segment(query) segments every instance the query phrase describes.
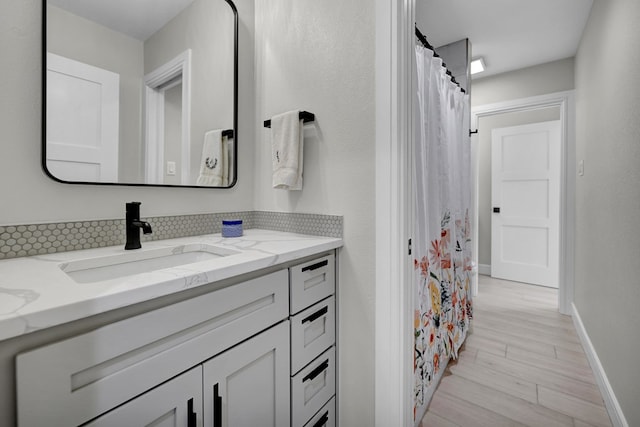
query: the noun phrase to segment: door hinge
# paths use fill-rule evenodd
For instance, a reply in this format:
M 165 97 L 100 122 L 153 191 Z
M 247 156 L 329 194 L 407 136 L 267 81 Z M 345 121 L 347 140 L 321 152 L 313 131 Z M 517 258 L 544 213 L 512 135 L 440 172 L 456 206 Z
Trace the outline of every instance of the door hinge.
M 409 239 L 408 242 L 408 255 L 411 255 L 412 253 L 412 239 Z

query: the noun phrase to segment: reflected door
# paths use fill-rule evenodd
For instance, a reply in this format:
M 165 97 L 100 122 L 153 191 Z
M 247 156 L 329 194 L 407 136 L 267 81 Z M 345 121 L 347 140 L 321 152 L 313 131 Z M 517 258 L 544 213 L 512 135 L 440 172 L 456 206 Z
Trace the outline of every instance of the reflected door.
M 559 254 L 560 151 L 560 121 L 552 121 L 514 127 L 494 129 L 492 133 L 492 232 L 491 273 L 492 277 L 558 288 Z
M 58 178 L 65 181 L 108 182 L 118 182 L 119 101 L 119 75 L 115 73 L 57 55 L 48 52 L 47 57 L 47 144 L 46 156 L 47 169 Z

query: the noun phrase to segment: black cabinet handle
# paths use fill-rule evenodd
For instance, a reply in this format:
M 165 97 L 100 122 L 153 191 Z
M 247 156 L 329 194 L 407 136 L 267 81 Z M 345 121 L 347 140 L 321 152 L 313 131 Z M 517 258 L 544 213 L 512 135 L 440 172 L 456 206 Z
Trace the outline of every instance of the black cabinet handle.
M 323 416 L 311 427 L 320 427 L 325 426 L 328 421 L 329 417 L 328 416 L 328 411 L 323 414 Z
M 213 427 L 222 427 L 222 398 L 219 393 L 219 384 L 215 384 L 213 388 L 214 397 L 213 400 Z
M 303 383 L 309 380 L 313 380 L 314 379 L 320 374 L 327 369 L 329 364 L 329 360 L 327 359 L 320 365 L 313 370 L 307 375 L 304 377 L 302 381 Z
M 500 213 L 500 207 L 493 207 L 493 212 L 496 213 Z
M 197 427 L 197 415 L 194 411 L 193 406 L 193 398 L 192 398 L 187 401 L 188 406 L 187 411 L 187 426 L 190 427 Z
M 328 306 L 324 306 L 323 308 L 312 314 L 302 320 L 302 324 L 315 321 L 316 320 L 321 317 L 328 312 Z
M 303 267 L 301 271 L 303 272 L 308 271 L 312 271 L 317 269 L 328 265 L 328 260 L 323 260 L 323 261 L 304 267 Z

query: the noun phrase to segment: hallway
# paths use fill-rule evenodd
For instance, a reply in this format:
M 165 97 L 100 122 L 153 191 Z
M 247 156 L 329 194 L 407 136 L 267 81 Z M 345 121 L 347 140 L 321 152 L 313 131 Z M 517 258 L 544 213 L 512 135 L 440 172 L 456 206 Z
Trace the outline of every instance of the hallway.
M 458 361 L 451 361 L 422 421 L 422 427 L 458 427 L 537 426 L 543 427 L 560 426 L 584 427 L 595 426 L 611 426 L 602 398 L 570 317 L 559 314 L 557 310 L 557 290 L 479 276 L 480 294 L 474 299 L 474 318 L 472 322 L 472 333 L 468 337 Z

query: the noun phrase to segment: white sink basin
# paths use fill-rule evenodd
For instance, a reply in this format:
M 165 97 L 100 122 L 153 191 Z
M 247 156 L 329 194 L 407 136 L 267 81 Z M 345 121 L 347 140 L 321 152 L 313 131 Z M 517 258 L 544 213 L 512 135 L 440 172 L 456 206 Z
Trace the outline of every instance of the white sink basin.
M 59 268 L 77 283 L 91 283 L 118 278 L 201 262 L 240 253 L 231 249 L 205 244 L 188 244 L 177 246 L 151 249 L 145 250 L 143 249 L 99 257 L 76 260 L 60 264 Z

